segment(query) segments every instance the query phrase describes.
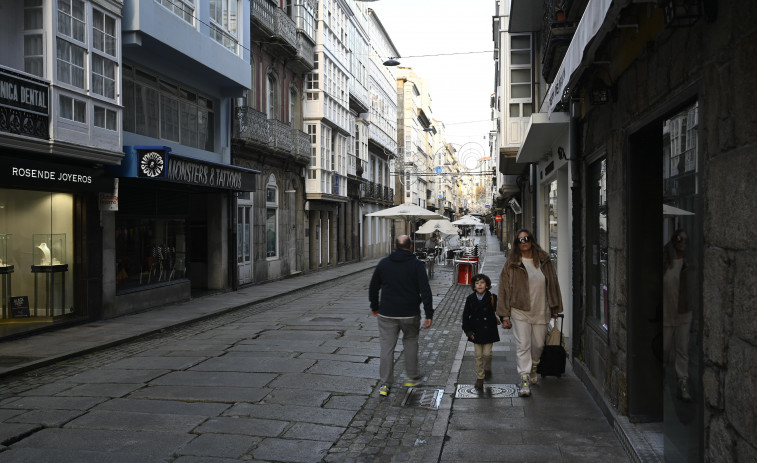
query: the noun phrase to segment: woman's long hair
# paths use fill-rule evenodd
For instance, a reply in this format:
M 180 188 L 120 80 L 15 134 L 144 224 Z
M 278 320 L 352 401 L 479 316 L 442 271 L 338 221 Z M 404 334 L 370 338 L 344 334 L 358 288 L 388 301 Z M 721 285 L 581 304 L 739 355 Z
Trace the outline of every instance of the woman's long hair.
M 533 235 L 528 229 L 522 228 L 516 232 L 512 245 L 512 249 L 506 263 L 507 266 L 511 261 L 516 260 L 522 260 L 522 254 L 520 250 L 519 245 L 518 236 L 522 233 L 526 233 L 531 239 L 534 266 L 538 268 L 540 264 L 538 256 L 540 250 L 542 250 L 538 244 L 537 244 Z
M 676 229 L 671 236 L 671 238 L 668 242 L 663 249 L 663 269 L 665 270 L 670 269 L 673 265 L 674 260 L 677 258 L 677 251 L 675 247 L 675 244 L 679 235 L 686 232 L 682 229 Z

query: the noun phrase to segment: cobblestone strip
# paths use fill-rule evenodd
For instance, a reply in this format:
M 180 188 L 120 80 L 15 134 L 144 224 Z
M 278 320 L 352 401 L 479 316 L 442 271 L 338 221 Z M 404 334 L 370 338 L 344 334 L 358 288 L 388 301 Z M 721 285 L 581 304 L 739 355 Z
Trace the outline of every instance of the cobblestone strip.
M 402 407 L 407 390 L 402 384 L 405 357 L 401 355 L 395 365 L 395 372 L 398 379 L 387 398 L 380 397 L 376 389 L 339 439 L 332 447 L 324 460 L 328 462 L 402 462 L 437 461 L 442 442 L 434 447 L 431 437 L 436 418 L 447 419 L 447 414 L 436 410 L 431 410 L 420 407 Z M 444 389 L 448 381 L 461 336 L 460 319 L 465 298 L 471 290 L 470 286 L 453 284 L 436 307 L 433 324 L 429 330 L 421 332 L 419 343 L 419 362 L 421 370 L 428 377 L 425 386 Z
M 80 373 L 96 367 L 100 367 L 161 346 L 172 341 L 189 338 L 196 335 L 275 308 L 287 303 L 308 297 L 316 293 L 323 292 L 343 283 L 339 279 L 301 290 L 284 294 L 273 300 L 252 303 L 231 311 L 194 322 L 166 329 L 160 332 L 135 340 L 69 359 L 17 375 L 4 378 L 0 388 L 0 400 L 11 397 L 53 381 Z M 356 276 L 372 272 L 372 269 L 367 269 L 355 274 Z

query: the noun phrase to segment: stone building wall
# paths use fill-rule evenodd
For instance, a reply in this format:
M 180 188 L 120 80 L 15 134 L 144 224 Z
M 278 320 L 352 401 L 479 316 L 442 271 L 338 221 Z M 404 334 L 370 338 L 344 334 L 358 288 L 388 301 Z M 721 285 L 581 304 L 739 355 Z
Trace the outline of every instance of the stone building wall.
M 704 436 L 704 461 L 743 462 L 757 460 L 757 293 L 757 190 L 753 187 L 757 170 L 757 78 L 757 2 L 718 2 L 717 17 L 712 23 L 701 18 L 694 26 L 677 29 L 662 28 L 654 35 L 644 37 L 644 28 L 638 35 L 612 34 L 606 38 L 609 55 L 636 52 L 620 73 L 613 76 L 618 97 L 612 104 L 593 108 L 585 105 L 581 128 L 581 149 L 584 156 L 606 148 L 608 164 L 610 291 L 611 322 L 607 340 L 590 329 L 584 329 L 584 361 L 610 401 L 622 414 L 626 412 L 624 397 L 628 373 L 627 330 L 627 256 L 628 178 L 625 174 L 629 153 L 628 138 L 632 131 L 672 110 L 686 98 L 693 97 L 699 104 L 699 163 L 700 179 L 699 192 L 703 206 L 703 276 L 701 281 L 703 384 L 705 397 Z

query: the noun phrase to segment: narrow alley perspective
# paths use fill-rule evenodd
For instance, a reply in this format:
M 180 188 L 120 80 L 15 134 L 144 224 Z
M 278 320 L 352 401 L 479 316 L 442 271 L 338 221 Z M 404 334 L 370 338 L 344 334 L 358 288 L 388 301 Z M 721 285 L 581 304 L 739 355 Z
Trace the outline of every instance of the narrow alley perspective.
M 474 390 L 473 350 L 460 329 L 463 300 L 471 291 L 470 284 L 460 284 L 454 267 L 443 260 L 435 264 L 431 282 L 436 312 L 432 326 L 421 333 L 419 358 L 426 383 L 410 390 L 402 385 L 403 360 L 401 342 L 396 351 L 397 382 L 387 398 L 378 396 L 378 336 L 376 320 L 370 316 L 367 291 L 374 260 L 259 286 L 267 296 L 246 304 L 239 292 L 205 297 L 191 303 L 214 306 L 216 313 L 178 326 L 166 323 L 165 313 L 182 309 L 181 304 L 152 311 L 140 320 L 139 315 L 80 326 L 5 344 L 4 353 L 17 348 L 49 353 L 50 362 L 76 338 L 80 344 L 63 359 L 50 363 L 40 356 L 35 367 L 3 367 L 0 394 L 0 459 L 4 462 L 225 462 L 238 461 L 305 462 L 438 461 L 629 462 L 623 443 L 569 365 L 563 377 L 545 377 L 532 390 L 531 398 L 514 395 L 516 376 L 512 333 L 502 331 L 502 340 L 494 346 L 493 377 L 480 392 Z M 495 284 L 505 259 L 494 236 L 480 236 L 482 268 Z M 128 323 L 136 324 L 149 335 L 130 337 Z M 99 330 L 97 341 L 86 344 L 87 330 Z M 186 315 L 191 318 L 195 306 L 185 303 Z

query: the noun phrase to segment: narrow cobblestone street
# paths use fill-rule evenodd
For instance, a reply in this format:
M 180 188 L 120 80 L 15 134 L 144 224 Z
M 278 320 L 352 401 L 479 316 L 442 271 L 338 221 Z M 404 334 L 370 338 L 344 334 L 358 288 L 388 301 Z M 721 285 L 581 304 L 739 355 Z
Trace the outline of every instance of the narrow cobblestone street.
M 421 332 L 419 357 L 426 388 L 443 392 L 437 408 L 407 404 L 408 388 L 401 386 L 404 371 L 401 340 L 396 351 L 396 381 L 388 398 L 378 396 L 378 335 L 375 319 L 369 315 L 367 293 L 372 267 L 342 272 L 340 277 L 291 290 L 291 281 L 281 282 L 281 295 L 137 339 L 3 378 L 0 393 L 0 460 L 4 462 L 141 462 L 218 463 L 236 461 L 294 462 L 452 462 L 465 461 L 624 462 L 628 459 L 614 432 L 577 378 L 571 374 L 542 381 L 531 398 L 479 396 L 456 398 L 456 389 L 472 382 L 472 346 L 466 344 L 460 329 L 461 305 L 471 286 L 456 283 L 453 267 L 437 265 L 431 283 L 436 311 L 432 327 Z M 493 384 L 506 385 L 515 381 L 511 334 L 505 333 L 495 348 Z M 496 277 L 505 257 L 493 249 L 483 257 L 482 270 Z M 257 289 L 270 292 L 274 285 Z

